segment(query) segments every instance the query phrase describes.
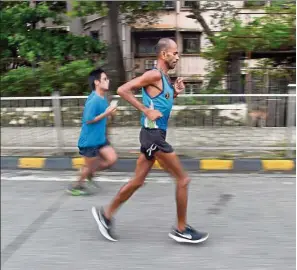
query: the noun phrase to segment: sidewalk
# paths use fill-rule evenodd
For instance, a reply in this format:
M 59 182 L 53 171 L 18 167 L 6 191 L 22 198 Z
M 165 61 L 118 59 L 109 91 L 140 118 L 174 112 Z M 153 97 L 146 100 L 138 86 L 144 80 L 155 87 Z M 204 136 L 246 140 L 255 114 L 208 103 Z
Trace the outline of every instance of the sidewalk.
M 188 128 L 180 127 L 170 127 L 167 134 L 167 138 L 179 155 L 190 158 L 221 158 L 219 159 L 240 158 L 276 159 L 284 158 L 285 150 L 267 150 L 269 149 L 257 150 L 252 149 L 248 150 L 242 148 L 246 147 L 279 147 L 286 146 L 288 136 L 287 132 L 288 128 L 261 128 L 239 127 L 208 127 L 203 128 L 192 127 Z M 56 141 L 56 130 L 52 127 L 35 128 L 9 127 L 1 129 L 1 147 L 15 147 L 15 150 L 11 150 L 1 149 L 1 156 L 57 156 Z M 139 127 L 114 127 L 110 129 L 110 140 L 121 158 L 133 158 L 139 151 Z M 72 157 L 78 155 L 76 146 L 79 135 L 80 128 L 62 128 L 61 131 L 63 138 L 63 146 L 73 148 L 70 150 L 66 150 L 64 154 Z M 291 140 L 296 141 L 296 131 L 294 128 Z M 29 147 L 48 147 L 43 149 L 34 150 Z M 18 148 L 25 146 L 29 148 L 23 150 Z M 215 149 L 218 147 L 224 147 L 227 149 Z
M 286 142 L 288 137 L 287 128 L 260 128 L 238 127 L 185 128 L 177 127 L 170 127 L 167 136 L 168 140 L 173 146 L 187 170 L 198 171 L 259 172 L 271 171 L 294 172 L 295 168 L 295 159 L 285 159 L 285 150 L 270 150 L 266 149 L 260 150 L 243 150 L 244 147 L 279 147 L 286 146 Z M 1 147 L 13 146 L 17 150 L 5 149 L 1 149 L 1 168 L 17 169 L 28 168 L 36 169 L 65 170 L 70 170 L 79 168 L 82 164 L 83 160 L 79 157 L 76 146 L 80 128 L 62 128 L 61 130 L 63 137 L 63 146 L 73 148 L 62 153 L 57 153 L 56 144 L 56 131 L 53 127 L 35 128 L 1 128 Z M 136 160 L 139 154 L 139 127 L 113 127 L 110 131 L 110 141 L 117 151 L 119 158 L 118 163 L 110 170 L 121 171 L 127 171 L 132 172 L 135 168 Z M 296 140 L 296 131 L 294 128 L 292 136 L 292 140 Z M 156 162 L 154 169 L 161 170 L 160 166 Z M 31 147 L 40 147 L 41 149 L 30 149 Z M 215 149 L 218 147 L 224 147 L 227 149 Z M 29 149 L 18 149 L 25 146 Z

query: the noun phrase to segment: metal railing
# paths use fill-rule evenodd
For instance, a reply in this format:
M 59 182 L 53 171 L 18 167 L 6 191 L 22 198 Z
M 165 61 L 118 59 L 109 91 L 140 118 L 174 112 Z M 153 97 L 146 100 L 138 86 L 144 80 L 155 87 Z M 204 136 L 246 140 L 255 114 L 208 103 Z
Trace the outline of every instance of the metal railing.
M 248 151 L 257 150 L 286 151 L 286 157 L 293 157 L 295 149 L 296 101 L 296 85 L 289 85 L 289 94 L 210 94 L 180 95 L 176 100 L 176 104 L 173 109 L 169 129 L 171 142 L 179 149 L 204 150 L 244 150 Z M 62 154 L 70 150 L 75 150 L 80 128 L 80 121 L 86 96 L 60 96 L 56 93 L 49 97 L 1 97 L 1 150 L 51 150 L 58 154 Z M 111 129 L 115 135 L 116 146 L 121 150 L 134 150 L 139 149 L 137 131 L 133 128 L 139 128 L 140 113 L 128 104 L 118 96 L 113 96 L 113 99 L 120 99 L 117 116 L 110 123 Z M 209 143 L 204 145 L 199 142 L 195 143 L 195 137 L 206 136 L 214 131 L 226 137 L 225 142 L 213 144 Z M 235 133 L 238 129 L 243 137 L 242 144 L 236 145 L 228 142 L 228 133 L 230 129 Z M 269 134 L 280 132 L 285 135 L 273 144 L 261 144 L 261 135 L 263 143 L 269 139 Z M 130 141 L 124 137 L 130 131 L 137 134 Z M 249 144 L 249 138 L 244 138 L 245 132 L 250 138 L 257 137 L 258 141 Z M 118 129 L 122 132 L 123 136 L 117 134 Z M 262 135 L 261 130 L 265 131 L 267 135 Z M 192 140 L 191 146 L 188 141 Z M 184 137 L 188 135 L 190 139 Z

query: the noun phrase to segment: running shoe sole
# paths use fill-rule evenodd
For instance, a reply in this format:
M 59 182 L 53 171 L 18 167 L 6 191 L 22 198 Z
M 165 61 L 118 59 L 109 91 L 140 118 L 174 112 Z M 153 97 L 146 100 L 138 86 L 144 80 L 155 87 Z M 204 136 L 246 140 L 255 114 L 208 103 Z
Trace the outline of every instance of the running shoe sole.
M 118 241 L 117 240 L 111 237 L 104 226 L 101 222 L 99 216 L 97 212 L 96 207 L 93 206 L 92 209 L 92 214 L 98 226 L 99 230 L 102 235 L 103 236 L 110 241 L 114 242 Z
M 196 240 L 187 239 L 179 237 L 176 236 L 171 233 L 169 233 L 168 236 L 174 240 L 180 243 L 190 243 L 194 244 L 201 243 L 207 240 L 209 236 L 209 234 L 208 234 L 204 237 L 200 239 Z
M 90 195 L 86 192 L 82 191 L 76 191 L 68 190 L 67 188 L 66 192 L 71 195 L 74 196 L 83 196 Z

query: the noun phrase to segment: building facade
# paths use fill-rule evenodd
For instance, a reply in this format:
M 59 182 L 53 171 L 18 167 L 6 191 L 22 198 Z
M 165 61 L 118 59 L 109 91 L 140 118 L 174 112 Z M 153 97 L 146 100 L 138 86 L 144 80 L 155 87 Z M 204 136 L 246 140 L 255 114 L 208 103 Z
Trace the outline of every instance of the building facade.
M 195 20 L 187 17 L 190 13 L 192 1 L 177 0 L 179 1 L 163 1 L 164 5 L 157 13 L 158 21 L 154 24 L 149 26 L 142 24 L 128 25 L 122 19 L 118 22 L 118 26 L 122 49 L 127 80 L 141 74 L 155 65 L 156 61 L 154 49 L 156 44 L 161 37 L 168 37 L 174 39 L 178 45 L 180 53 L 180 60 L 175 70 L 170 71 L 171 77 L 184 77 L 187 84 L 186 93 L 191 94 L 198 93 L 203 83 L 207 81 L 207 71 L 208 61 L 201 57 L 201 53 L 210 43 L 201 25 Z M 64 25 L 68 30 L 75 34 L 88 35 L 95 39 L 109 43 L 110 39 L 109 23 L 106 17 L 101 17 L 97 15 L 92 15 L 81 19 L 75 19 L 70 21 L 69 25 Z M 248 22 L 254 18 L 265 14 L 263 7 L 279 0 L 271 0 L 253 1 L 247 0 L 245 1 L 228 1 L 236 10 L 243 21 Z M 217 32 L 221 30 L 212 24 L 212 15 L 218 11 L 210 8 L 202 11 L 202 16 L 213 32 Z M 252 66 L 257 62 L 254 60 L 249 60 L 248 64 Z M 69 1 L 66 9 L 71 12 L 71 2 Z

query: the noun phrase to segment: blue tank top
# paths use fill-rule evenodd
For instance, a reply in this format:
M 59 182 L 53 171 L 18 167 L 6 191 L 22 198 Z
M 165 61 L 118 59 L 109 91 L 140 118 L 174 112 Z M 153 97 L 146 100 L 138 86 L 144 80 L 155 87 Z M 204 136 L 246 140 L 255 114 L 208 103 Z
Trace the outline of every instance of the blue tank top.
M 142 113 L 141 121 L 141 125 L 146 128 L 153 129 L 161 129 L 166 131 L 168 126 L 168 122 L 173 105 L 174 99 L 174 89 L 172 85 L 168 81 L 165 75 L 160 71 L 162 78 L 162 91 L 158 95 L 154 97 L 150 97 L 145 88 L 142 88 L 142 101 L 145 106 L 149 108 L 157 110 L 161 112 L 163 116 L 155 121 L 150 120 Z

